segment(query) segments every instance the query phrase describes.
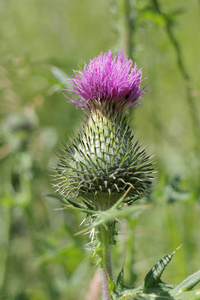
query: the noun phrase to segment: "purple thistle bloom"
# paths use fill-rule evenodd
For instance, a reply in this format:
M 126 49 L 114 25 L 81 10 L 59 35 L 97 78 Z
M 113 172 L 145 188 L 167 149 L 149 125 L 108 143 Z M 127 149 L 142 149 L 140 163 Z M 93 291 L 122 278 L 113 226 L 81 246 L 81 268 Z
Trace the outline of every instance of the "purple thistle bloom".
M 133 68 L 133 62 L 126 57 L 123 60 L 123 54 L 119 52 L 115 55 L 109 50 L 106 54 L 102 53 L 88 64 L 78 71 L 74 71 L 74 77 L 69 79 L 70 85 L 66 87 L 66 91 L 71 92 L 71 98 L 67 97 L 71 102 L 80 107 L 87 110 L 86 119 L 81 130 L 73 141 L 70 147 L 64 147 L 64 152 L 60 159 L 57 170 L 57 182 L 55 185 L 60 194 L 64 196 L 69 203 L 78 207 L 80 201 L 90 209 L 105 211 L 111 207 L 128 191 L 128 197 L 122 201 L 130 203 L 147 194 L 151 185 L 152 175 L 152 162 L 146 153 L 135 139 L 128 125 L 126 116 L 123 113 L 130 107 L 137 105 L 141 96 L 145 92 L 144 88 L 140 89 L 140 84 L 142 80 L 142 70 L 138 69 L 136 63 Z M 74 93 L 77 98 L 72 98 Z M 131 191 L 128 187 L 132 187 Z
M 77 71 L 74 70 L 74 78 L 68 79 L 71 84 L 64 89 L 72 94 L 72 98 L 70 98 L 65 95 L 70 101 L 81 108 L 90 110 L 95 101 L 102 103 L 112 104 L 121 108 L 130 108 L 141 103 L 137 100 L 141 100 L 141 95 L 146 92 L 145 88 L 140 89 L 140 84 L 142 80 L 142 69 L 138 69 L 136 63 L 134 65 L 131 59 L 129 60 L 127 56 L 123 60 L 123 54 L 119 52 L 116 56 L 110 50 L 106 53 L 102 53 L 97 57 L 91 60 L 89 64 L 90 65 L 84 64 L 84 68 Z M 77 95 L 77 99 L 73 97 L 73 93 Z

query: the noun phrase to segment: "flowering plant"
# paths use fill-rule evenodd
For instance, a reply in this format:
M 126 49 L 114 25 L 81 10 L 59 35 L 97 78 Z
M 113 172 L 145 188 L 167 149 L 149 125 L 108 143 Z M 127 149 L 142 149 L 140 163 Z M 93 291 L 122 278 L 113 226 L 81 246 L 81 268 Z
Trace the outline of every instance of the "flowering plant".
M 163 295 L 167 294 L 172 297 L 179 292 L 179 288 L 166 285 L 159 278 L 175 252 L 169 254 L 154 266 L 147 275 L 143 284 L 137 289 L 127 289 L 123 283 L 123 271 L 121 271 L 115 284 L 112 273 L 111 254 L 112 245 L 116 243 L 115 238 L 117 234 L 116 226 L 117 218 L 138 210 L 139 206 L 134 205 L 130 207 L 133 202 L 149 193 L 152 181 L 153 165 L 151 159 L 141 147 L 129 127 L 127 110 L 139 104 L 142 96 L 146 91 L 140 87 L 142 79 L 142 71 L 130 60 L 121 53 L 114 55 L 109 51 L 91 60 L 89 64 L 84 64 L 84 68 L 74 72 L 74 77 L 69 80 L 69 84 L 65 90 L 69 101 L 85 110 L 86 120 L 76 138 L 71 141 L 71 146 L 64 147 L 56 172 L 56 189 L 70 206 L 87 214 L 88 227 L 85 231 L 90 231 L 91 243 L 94 253 L 98 255 L 100 259 L 98 260 L 102 273 L 103 299 L 154 299 L 150 289 L 155 288 L 153 294 Z M 200 279 L 199 273 L 192 277 L 182 285 L 187 290 L 191 289 Z
M 105 103 L 114 104 L 122 109 L 123 108 L 132 107 L 138 104 L 142 94 L 145 94 L 145 88 L 140 89 L 140 84 L 142 80 L 142 69 L 138 70 L 137 65 L 133 65 L 132 60 L 127 57 L 123 58 L 123 54 L 119 52 L 114 56 L 110 50 L 106 53 L 102 53 L 96 58 L 90 61 L 89 65 L 84 64 L 84 68 L 74 72 L 74 78 L 70 79 L 71 85 L 66 88 L 66 91 L 71 92 L 72 98 L 66 97 L 72 102 L 78 106 L 83 108 L 90 109 L 90 106 L 94 101 L 99 100 L 101 104 Z M 74 100 L 73 94 L 78 95 L 78 99 Z
M 72 143 L 72 147 L 68 147 L 64 149 L 65 155 L 61 158 L 58 170 L 58 182 L 57 186 L 60 193 L 66 197 L 79 198 L 81 197 L 88 208 L 103 210 L 110 208 L 126 191 L 130 186 L 129 199 L 123 199 L 129 203 L 148 192 L 152 177 L 152 164 L 145 152 L 135 140 L 133 135 L 127 123 L 127 119 L 125 112 L 128 107 L 132 107 L 136 105 L 144 92 L 144 88 L 140 90 L 140 85 L 142 78 L 142 71 L 137 69 L 136 63 L 132 69 L 132 61 L 126 57 L 123 61 L 123 54 L 114 55 L 110 52 L 103 54 L 92 60 L 88 66 L 85 63 L 84 70 L 78 71 L 74 71 L 75 75 L 74 78 L 70 79 L 71 86 L 65 90 L 79 95 L 78 99 L 68 98 L 70 101 L 87 110 L 87 120 L 78 136 Z

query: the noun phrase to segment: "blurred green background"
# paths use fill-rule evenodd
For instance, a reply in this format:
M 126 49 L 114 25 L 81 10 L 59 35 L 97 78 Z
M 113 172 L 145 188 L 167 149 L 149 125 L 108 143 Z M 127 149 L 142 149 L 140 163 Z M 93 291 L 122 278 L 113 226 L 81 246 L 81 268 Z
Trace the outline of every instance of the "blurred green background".
M 94 258 L 85 245 L 89 240 L 88 235 L 73 235 L 85 226 L 78 227 L 85 215 L 66 210 L 55 210 L 62 207 L 59 201 L 47 195 L 54 192 L 51 183 L 52 168 L 57 162 L 56 153 L 60 151 L 60 145 L 64 144 L 77 129 L 83 117 L 83 112 L 68 102 L 62 93 L 67 77 L 72 75 L 72 70 L 109 49 L 116 51 L 123 49 L 143 70 L 144 84 L 149 83 L 148 87 L 151 91 L 144 95 L 141 105 L 131 111 L 130 120 L 137 137 L 147 147 L 150 154 L 155 154 L 157 174 L 147 208 L 138 216 L 132 216 L 122 222 L 117 246 L 114 250 L 113 260 L 115 277 L 119 272 L 125 260 L 125 283 L 134 286 L 140 283 L 149 269 L 164 255 L 174 250 L 183 243 L 182 247 L 176 254 L 162 279 L 172 283 L 178 283 L 188 275 L 200 269 L 199 253 L 200 249 L 200 216 L 199 195 L 200 165 L 199 161 L 200 139 L 199 113 L 200 79 L 200 41 L 198 33 L 200 29 L 200 4 L 198 0 L 183 1 L 145 0 L 70 0 L 0 0 L 0 213 L 0 299 L 12 300 L 91 299 L 88 295 L 89 287 L 96 270 Z

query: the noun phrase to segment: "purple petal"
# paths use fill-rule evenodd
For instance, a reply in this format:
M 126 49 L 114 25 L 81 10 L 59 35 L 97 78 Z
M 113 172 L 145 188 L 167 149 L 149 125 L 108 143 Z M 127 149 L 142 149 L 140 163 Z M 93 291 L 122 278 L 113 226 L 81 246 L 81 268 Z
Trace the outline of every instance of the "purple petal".
M 79 70 L 74 70 L 74 75 L 69 81 L 69 86 L 66 86 L 65 91 L 69 92 L 72 98 L 65 95 L 67 99 L 68 99 L 77 106 L 88 109 L 89 107 L 88 103 L 93 102 L 97 100 L 101 102 L 108 102 L 113 103 L 122 107 L 133 107 L 140 103 L 136 100 L 141 100 L 141 95 L 145 93 L 145 87 L 140 90 L 140 84 L 142 80 L 142 69 L 138 69 L 136 63 L 134 65 L 131 59 L 129 60 L 127 56 L 123 59 L 123 53 L 113 54 L 110 49 L 106 54 L 101 52 L 99 56 L 91 60 L 88 65 L 85 62 L 82 70 L 79 66 Z M 74 98 L 73 94 L 77 95 L 77 99 Z

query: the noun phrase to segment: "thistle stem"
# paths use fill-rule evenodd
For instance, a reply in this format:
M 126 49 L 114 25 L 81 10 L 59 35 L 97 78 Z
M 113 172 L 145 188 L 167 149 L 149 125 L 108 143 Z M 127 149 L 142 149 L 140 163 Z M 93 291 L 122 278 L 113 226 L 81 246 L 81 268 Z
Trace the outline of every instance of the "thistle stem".
M 102 284 L 101 282 L 102 288 L 102 299 L 105 300 L 111 300 L 110 295 L 108 281 L 107 275 L 104 269 L 101 269 L 101 276 Z
M 110 238 L 110 234 L 108 228 L 104 227 L 106 226 L 101 226 L 100 229 L 100 235 L 102 251 L 102 264 L 105 271 L 108 277 L 112 279 L 112 275 L 111 258 L 111 251 Z
M 101 244 L 101 255 L 100 253 L 101 258 L 102 270 L 101 269 L 102 277 L 102 290 L 103 298 L 104 300 L 108 300 L 112 299 L 110 297 L 108 282 L 108 279 L 112 279 L 112 275 L 111 256 L 111 251 L 110 236 L 110 232 L 106 226 L 100 226 L 99 231 L 99 240 Z

